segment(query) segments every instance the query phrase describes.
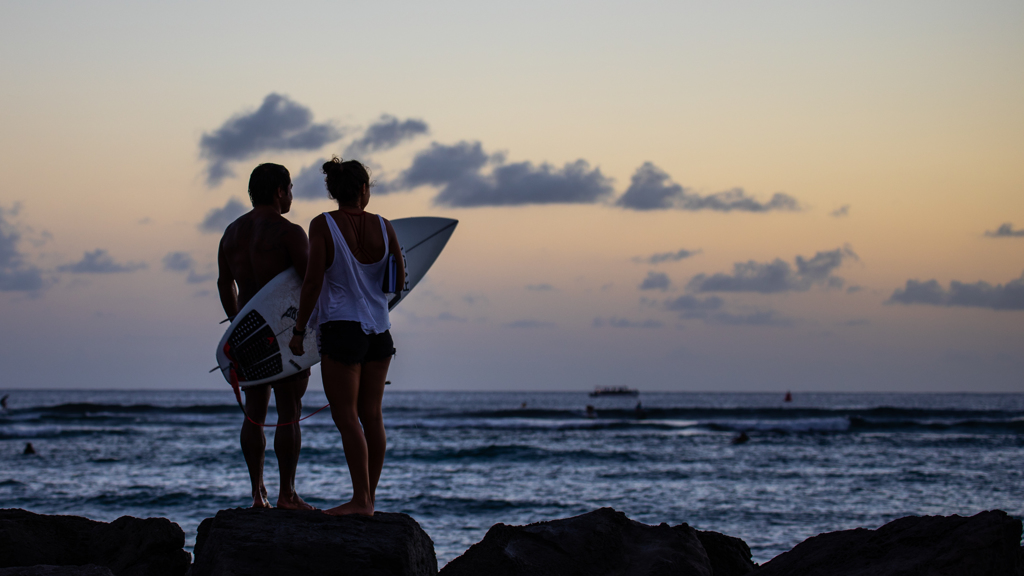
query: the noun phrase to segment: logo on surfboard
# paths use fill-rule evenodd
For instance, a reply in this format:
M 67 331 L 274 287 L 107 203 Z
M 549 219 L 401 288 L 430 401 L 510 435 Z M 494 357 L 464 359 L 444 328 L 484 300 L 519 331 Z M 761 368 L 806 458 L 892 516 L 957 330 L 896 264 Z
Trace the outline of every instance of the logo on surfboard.
M 291 306 L 282 314 L 281 318 L 289 318 L 293 320 L 297 320 L 297 313 L 298 311 L 296 307 Z

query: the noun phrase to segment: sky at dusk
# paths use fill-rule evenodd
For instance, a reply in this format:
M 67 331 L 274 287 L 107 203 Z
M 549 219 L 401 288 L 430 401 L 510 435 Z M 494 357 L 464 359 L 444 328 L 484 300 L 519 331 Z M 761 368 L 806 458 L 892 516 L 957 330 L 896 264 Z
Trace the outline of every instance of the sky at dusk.
M 397 350 L 389 379 L 404 390 L 575 390 L 624 385 L 651 391 L 777 391 L 1024 392 L 1024 4 L 1017 1 L 781 3 L 613 2 L 270 3 L 0 2 L 0 287 L 0 388 L 227 389 L 220 374 L 209 374 L 224 318 L 216 293 L 216 249 L 223 227 L 249 208 L 246 186 L 251 168 L 268 160 L 290 168 L 297 197 L 288 218 L 307 229 L 310 218 L 336 205 L 327 198 L 317 166 L 332 155 L 366 161 L 376 182 L 369 210 L 391 218 L 441 215 L 461 222 L 424 282 L 391 314 Z

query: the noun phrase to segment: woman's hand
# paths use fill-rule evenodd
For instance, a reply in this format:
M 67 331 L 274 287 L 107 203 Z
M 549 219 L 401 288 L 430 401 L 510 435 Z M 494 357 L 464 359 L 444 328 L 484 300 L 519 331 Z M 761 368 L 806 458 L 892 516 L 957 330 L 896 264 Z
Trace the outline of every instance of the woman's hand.
M 303 343 L 304 337 L 296 334 L 292 338 L 289 344 L 289 347 L 294 356 L 301 356 L 304 354 L 304 350 Z

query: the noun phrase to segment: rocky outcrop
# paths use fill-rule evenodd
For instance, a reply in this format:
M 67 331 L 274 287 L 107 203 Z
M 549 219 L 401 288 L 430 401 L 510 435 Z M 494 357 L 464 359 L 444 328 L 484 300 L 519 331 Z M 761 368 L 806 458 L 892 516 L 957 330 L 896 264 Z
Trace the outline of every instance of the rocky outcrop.
M 190 557 L 184 549 L 184 533 L 178 525 L 162 518 L 140 519 L 126 516 L 109 523 L 99 522 L 76 516 L 42 515 L 19 509 L 1 509 L 0 514 L 0 568 L 16 568 L 35 567 L 41 570 L 64 567 L 75 567 L 85 571 L 88 564 L 104 567 L 117 576 L 183 576 L 189 567 Z M 46 574 L 49 572 L 23 572 L 27 574 Z M 89 572 L 72 572 L 82 574 Z
M 404 514 L 378 512 L 371 518 L 359 516 L 334 517 L 319 511 L 294 511 L 275 509 L 234 509 L 219 511 L 215 517 L 204 520 L 199 527 L 191 576 L 216 576 L 270 574 L 277 576 L 321 574 L 375 576 L 425 576 L 437 574 L 437 563 L 432 540 L 412 518 Z
M 685 524 L 673 527 L 666 524 L 650 526 L 629 519 L 622 513 L 609 508 L 603 508 L 575 517 L 521 526 L 494 525 L 480 542 L 446 565 L 440 572 L 440 576 L 507 576 L 533 574 L 558 575 L 635 575 L 712 576 L 711 564 L 695 530 Z
M 697 531 L 696 533 L 709 559 L 713 576 L 744 576 L 753 571 L 757 566 L 752 560 L 751 552 L 747 544 L 741 539 L 710 531 Z
M 949 516 L 910 516 L 893 521 L 876 530 L 858 529 L 827 533 L 809 539 L 766 563 L 755 572 L 754 576 L 881 576 L 924 575 L 1021 576 L 1024 572 L 1020 544 L 1022 523 L 1001 511 L 989 511 L 971 517 Z

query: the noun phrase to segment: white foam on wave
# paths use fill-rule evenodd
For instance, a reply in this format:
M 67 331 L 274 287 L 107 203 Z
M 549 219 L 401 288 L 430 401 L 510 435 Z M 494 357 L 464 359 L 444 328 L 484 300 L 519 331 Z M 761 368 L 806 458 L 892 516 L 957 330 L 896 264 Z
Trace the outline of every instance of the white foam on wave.
M 721 427 L 737 431 L 773 431 L 796 432 L 829 432 L 846 431 L 851 427 L 848 419 L 844 417 L 826 417 L 824 418 L 800 418 L 785 420 L 719 420 L 706 422 L 705 425 Z

